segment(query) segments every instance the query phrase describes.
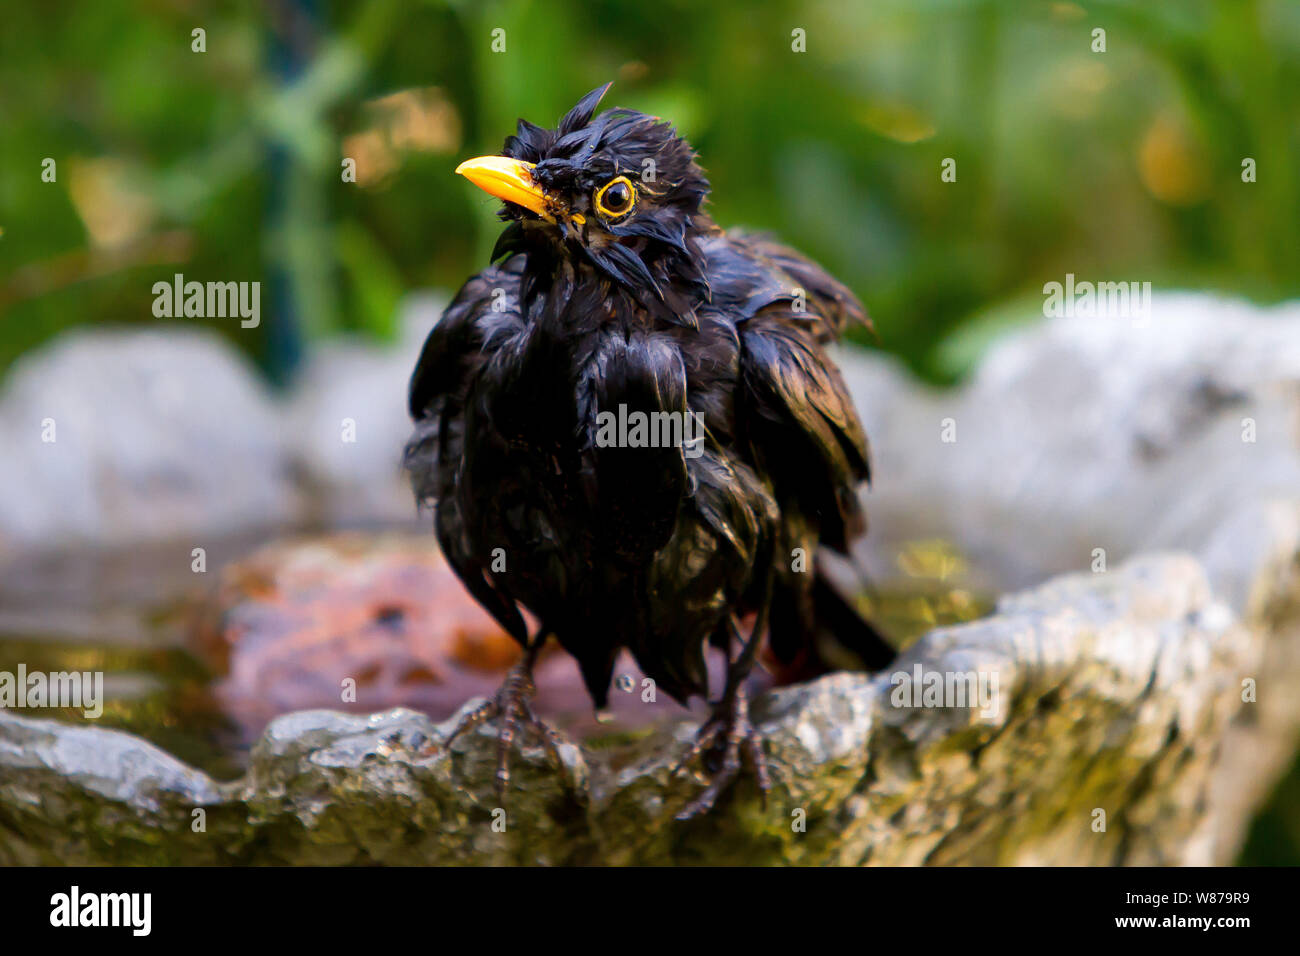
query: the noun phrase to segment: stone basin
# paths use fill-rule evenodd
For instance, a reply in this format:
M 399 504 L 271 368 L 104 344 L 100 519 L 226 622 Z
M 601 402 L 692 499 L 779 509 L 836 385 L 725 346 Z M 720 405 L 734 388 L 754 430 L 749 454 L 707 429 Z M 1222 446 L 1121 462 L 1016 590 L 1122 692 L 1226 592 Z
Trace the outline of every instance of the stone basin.
M 1052 320 L 995 344 L 966 386 L 942 392 L 922 387 L 883 357 L 845 351 L 842 363 L 876 450 L 877 483 L 867 499 L 874 529 L 858 560 L 879 581 L 890 577 L 898 542 L 933 535 L 955 540 L 1001 597 L 992 615 L 925 633 L 882 675 L 844 673 L 768 692 L 753 707 L 769 745 L 776 785 L 764 807 L 748 778 L 708 817 L 681 825 L 672 817 L 703 785 L 699 776 L 667 774 L 696 726 L 688 712 L 610 737 L 573 733 L 561 776 L 531 744 L 515 755 L 513 787 L 501 807 L 491 787 L 496 743 L 491 725 L 443 746 L 451 724 L 403 707 L 367 715 L 315 709 L 276 715 L 258 738 L 241 779 L 219 781 L 130 733 L 0 711 L 0 863 L 371 863 L 1222 864 L 1234 860 L 1253 812 L 1294 756 L 1300 720 L 1300 422 L 1300 308 L 1265 310 L 1199 296 L 1157 296 L 1147 321 Z M 989 705 L 935 706 L 900 699 L 900 687 L 927 676 L 981 675 L 997 687 Z M 0 534 L 18 541 L 23 529 L 0 516 Z M 42 494 L 38 481 L 13 488 L 14 496 Z M 3 421 L 27 392 L 10 389 Z M 58 383 L 57 355 L 42 370 Z M 115 540 L 135 526 L 115 522 Z

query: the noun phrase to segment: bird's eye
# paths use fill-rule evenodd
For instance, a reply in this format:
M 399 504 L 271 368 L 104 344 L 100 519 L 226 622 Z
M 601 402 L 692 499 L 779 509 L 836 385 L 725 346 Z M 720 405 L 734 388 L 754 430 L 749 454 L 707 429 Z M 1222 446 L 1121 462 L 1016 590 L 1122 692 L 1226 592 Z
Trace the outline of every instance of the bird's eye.
M 636 196 L 634 188 L 626 176 L 620 176 L 606 184 L 595 194 L 594 201 L 597 212 L 608 218 L 616 218 L 626 215 L 632 208 L 635 203 Z

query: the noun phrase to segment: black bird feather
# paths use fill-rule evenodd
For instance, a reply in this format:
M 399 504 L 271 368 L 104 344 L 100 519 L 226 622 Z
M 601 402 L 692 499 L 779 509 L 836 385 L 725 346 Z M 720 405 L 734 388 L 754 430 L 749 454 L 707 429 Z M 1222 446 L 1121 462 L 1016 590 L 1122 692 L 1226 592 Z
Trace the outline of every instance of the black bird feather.
M 735 623 L 749 612 L 770 623 L 770 648 L 777 660 L 801 672 L 815 669 L 820 641 L 836 638 L 869 666 L 884 666 L 893 652 L 815 570 L 818 546 L 843 552 L 866 525 L 856 491 L 869 477 L 868 444 L 840 375 L 825 353 L 826 345 L 867 316 L 852 292 L 807 258 L 767 238 L 721 231 L 701 209 L 710 189 L 689 145 L 659 119 L 621 108 L 595 113 L 607 86 L 589 92 L 552 130 L 520 120 L 502 155 L 527 163 L 554 216 L 506 202 L 493 265 L 467 282 L 430 334 L 411 380 L 408 405 L 417 427 L 405 454 L 417 498 L 436 508 L 436 534 L 452 567 L 481 604 L 529 651 L 522 671 L 474 721 L 502 712 L 506 743 L 517 719 L 536 721 L 526 703 L 528 669 L 540 643 L 552 635 L 576 658 L 594 703 L 605 706 L 616 654 L 627 647 L 657 686 L 680 701 L 707 693 L 706 645 L 736 651 L 718 713 L 696 750 L 717 744 L 723 766 L 714 785 L 685 814 L 707 808 L 748 751 L 765 786 L 762 753 L 746 717 L 743 684 L 762 633 L 742 640 Z M 624 447 L 599 441 L 599 415 L 626 412 L 694 414 L 703 429 L 697 446 Z M 601 188 L 621 175 L 634 187 L 636 203 L 627 215 L 607 216 L 595 199 Z M 538 634 L 527 634 L 521 606 L 541 621 Z M 794 570 L 796 548 L 808 556 L 807 570 Z

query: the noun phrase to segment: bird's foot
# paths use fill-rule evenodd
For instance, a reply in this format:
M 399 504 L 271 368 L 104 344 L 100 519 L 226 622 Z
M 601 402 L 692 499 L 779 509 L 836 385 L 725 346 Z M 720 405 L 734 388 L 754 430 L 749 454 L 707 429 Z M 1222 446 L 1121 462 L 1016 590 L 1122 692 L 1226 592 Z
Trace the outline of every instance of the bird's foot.
M 497 799 L 504 801 L 510 778 L 510 754 L 514 740 L 520 728 L 531 729 L 539 739 L 551 764 L 565 779 L 565 766 L 560 754 L 561 736 L 535 713 L 530 702 L 536 691 L 532 676 L 532 660 L 526 659 L 513 667 L 493 699 L 486 701 L 464 715 L 443 745 L 449 749 L 457 737 L 489 720 L 500 718 L 496 780 Z
M 703 755 L 706 769 L 710 772 L 710 781 L 705 790 L 676 816 L 677 820 L 684 821 L 708 812 L 721 794 L 736 778 L 742 766 L 742 756 L 747 757 L 752 767 L 764 804 L 771 786 L 771 778 L 761 735 L 749 718 L 747 695 L 743 685 L 739 685 L 717 705 L 713 714 L 700 728 L 691 747 L 673 769 L 672 775 L 676 776 L 691 762 Z

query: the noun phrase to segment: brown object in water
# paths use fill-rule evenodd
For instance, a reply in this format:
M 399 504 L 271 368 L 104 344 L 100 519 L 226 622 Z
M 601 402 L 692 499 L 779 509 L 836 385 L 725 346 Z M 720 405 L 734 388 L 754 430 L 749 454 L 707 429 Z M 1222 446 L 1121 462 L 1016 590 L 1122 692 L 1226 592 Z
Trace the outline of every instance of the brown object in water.
M 326 708 L 368 713 L 399 706 L 420 709 L 439 721 L 452 715 L 471 697 L 492 697 L 507 670 L 520 658 L 521 649 L 469 595 L 441 555 L 433 538 L 353 533 L 294 539 L 269 544 L 223 569 L 217 603 L 219 625 L 204 637 L 204 649 L 223 676 L 214 688 L 219 703 L 250 740 L 275 716 L 295 709 Z M 595 729 L 577 668 L 565 654 L 546 653 L 537 664 L 538 708 L 570 732 Z M 646 704 L 637 693 L 616 694 L 611 706 L 623 726 L 646 724 L 658 716 L 685 717 L 686 712 L 666 698 Z M 633 687 L 640 688 L 642 674 L 627 660 L 620 662 Z

